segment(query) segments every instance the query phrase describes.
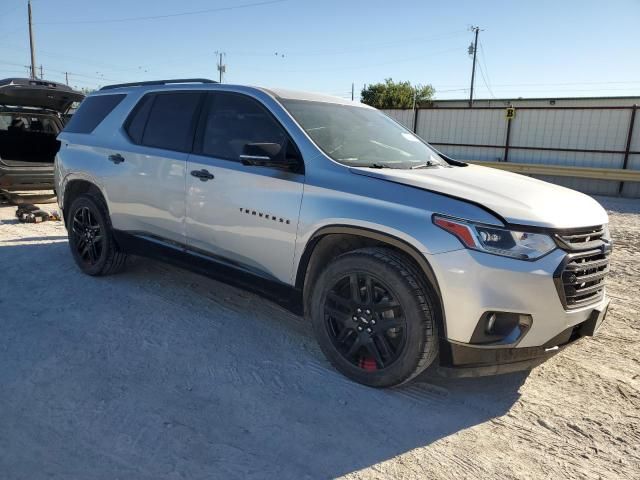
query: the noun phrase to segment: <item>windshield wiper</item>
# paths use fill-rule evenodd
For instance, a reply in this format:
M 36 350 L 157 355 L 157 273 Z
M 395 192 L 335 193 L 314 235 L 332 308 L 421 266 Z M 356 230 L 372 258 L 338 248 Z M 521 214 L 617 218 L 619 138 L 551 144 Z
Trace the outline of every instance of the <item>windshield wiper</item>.
M 373 163 L 368 165 L 363 165 L 363 167 L 368 168 L 380 169 L 389 168 L 393 168 L 389 166 L 384 164 L 377 163 Z
M 427 162 L 423 164 L 417 165 L 410 167 L 411 170 L 415 169 L 428 168 L 438 166 L 440 166 L 440 164 L 436 162 L 431 161 L 427 161 Z

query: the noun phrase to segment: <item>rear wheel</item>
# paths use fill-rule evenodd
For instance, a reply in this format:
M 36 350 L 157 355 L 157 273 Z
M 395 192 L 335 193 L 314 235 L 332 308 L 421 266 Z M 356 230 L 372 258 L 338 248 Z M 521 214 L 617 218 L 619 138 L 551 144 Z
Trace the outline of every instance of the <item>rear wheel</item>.
M 76 263 L 84 273 L 94 276 L 104 275 L 115 273 L 123 268 L 126 258 L 126 254 L 120 251 L 113 238 L 109 218 L 104 205 L 100 199 L 85 193 L 74 200 L 69 211 L 68 230 L 69 245 L 74 259 Z
M 394 386 L 411 380 L 431 364 L 437 355 L 438 346 L 435 317 L 435 300 L 433 292 L 419 277 L 407 260 L 391 250 L 380 248 L 367 248 L 343 254 L 334 260 L 320 275 L 312 293 L 311 306 L 311 317 L 315 333 L 322 350 L 335 367 L 349 378 L 369 386 L 382 387 Z

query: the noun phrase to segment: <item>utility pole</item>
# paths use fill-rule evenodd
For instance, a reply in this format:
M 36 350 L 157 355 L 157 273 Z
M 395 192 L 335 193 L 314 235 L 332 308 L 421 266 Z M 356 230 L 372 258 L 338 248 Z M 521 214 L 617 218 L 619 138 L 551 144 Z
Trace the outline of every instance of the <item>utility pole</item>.
M 473 104 L 473 96 L 475 76 L 476 64 L 477 51 L 478 37 L 480 29 L 478 26 L 472 26 L 471 31 L 475 33 L 475 38 L 473 44 L 469 46 L 469 53 L 473 55 L 473 59 L 471 79 L 470 93 L 469 104 L 469 108 L 472 108 Z
M 352 81 L 351 96 L 351 100 L 354 101 L 355 93 L 355 86 L 353 82 Z
M 43 71 L 43 67 L 41 63 L 40 68 L 40 79 L 43 79 L 44 78 Z
M 65 82 L 67 86 L 69 85 L 68 72 L 65 72 Z
M 32 18 L 32 13 L 31 0 L 28 0 L 28 21 L 30 44 L 31 66 L 31 70 L 30 75 L 32 79 L 36 78 L 35 53 L 34 37 L 33 33 Z
M 225 52 L 221 52 L 217 51 L 214 53 L 219 56 L 219 60 L 218 62 L 217 69 L 219 73 L 219 83 L 223 83 L 223 75 L 226 71 L 226 65 L 223 64 L 223 56 L 227 56 Z

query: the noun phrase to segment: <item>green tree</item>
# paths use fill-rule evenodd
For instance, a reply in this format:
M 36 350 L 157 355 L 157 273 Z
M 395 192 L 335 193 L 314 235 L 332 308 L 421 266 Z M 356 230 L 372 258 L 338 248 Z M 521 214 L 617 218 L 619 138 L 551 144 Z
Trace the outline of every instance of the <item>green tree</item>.
M 404 108 L 413 108 L 415 99 L 415 104 L 419 105 L 430 101 L 435 93 L 435 89 L 430 85 L 420 85 L 412 86 L 409 81 L 401 82 L 394 82 L 391 78 L 387 78 L 384 83 L 373 84 L 369 85 L 361 91 L 361 99 L 363 103 L 379 109 Z

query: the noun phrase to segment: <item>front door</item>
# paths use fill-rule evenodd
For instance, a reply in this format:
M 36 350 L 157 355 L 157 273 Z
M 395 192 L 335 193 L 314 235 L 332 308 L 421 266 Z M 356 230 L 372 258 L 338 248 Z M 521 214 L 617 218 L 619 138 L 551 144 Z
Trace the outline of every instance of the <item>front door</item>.
M 304 185 L 304 174 L 273 167 L 243 165 L 239 157 L 247 143 L 278 143 L 284 148 L 296 149 L 285 130 L 262 104 L 251 97 L 239 94 L 218 92 L 209 95 L 202 113 L 195 153 L 189 156 L 187 163 L 187 206 L 186 233 L 189 246 L 251 272 L 287 283 L 291 281 L 298 218 Z

